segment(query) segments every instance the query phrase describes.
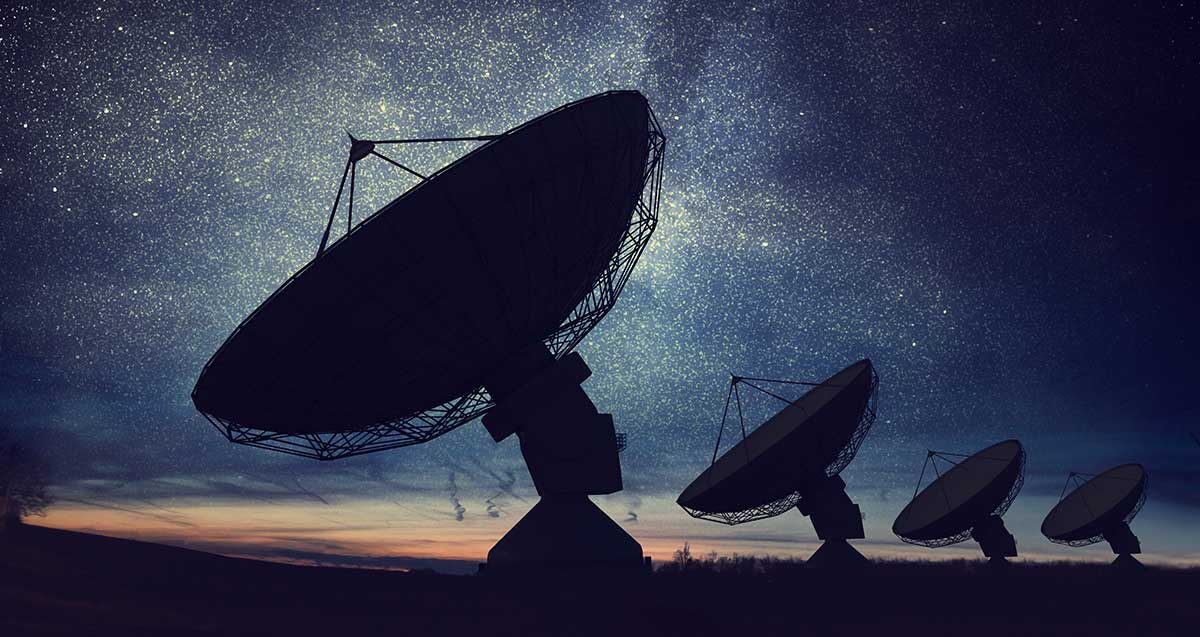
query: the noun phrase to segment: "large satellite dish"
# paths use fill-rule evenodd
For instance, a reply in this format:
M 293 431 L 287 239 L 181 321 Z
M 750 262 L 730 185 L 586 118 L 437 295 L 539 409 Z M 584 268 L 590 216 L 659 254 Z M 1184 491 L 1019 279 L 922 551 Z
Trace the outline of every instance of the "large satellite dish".
M 1074 547 L 1082 547 L 1106 540 L 1117 557 L 1113 565 L 1139 565 L 1133 554 L 1141 553 L 1139 541 L 1128 525 L 1140 511 L 1146 499 L 1149 476 L 1141 464 L 1124 464 L 1109 469 L 1097 475 L 1070 473 L 1063 491 L 1072 486 L 1076 487 L 1058 502 L 1042 522 L 1041 531 L 1052 542 Z
M 191 396 L 196 407 L 231 441 L 325 460 L 426 442 L 486 413 L 484 424 L 497 442 L 515 432 L 541 500 L 518 526 L 530 533 L 551 533 L 555 538 L 506 536 L 490 553 L 489 566 L 586 560 L 641 565 L 641 547 L 590 503 L 586 496 L 622 489 L 612 417 L 598 412 L 580 386 L 591 372 L 573 348 L 611 309 L 656 226 L 665 139 L 645 99 L 639 92 L 618 90 L 568 104 L 497 136 L 370 141 L 354 139 L 317 257 L 292 276 L 237 327 L 206 364 Z M 352 222 L 357 163 L 373 156 L 420 179 L 413 187 L 356 225 Z M 486 142 L 428 177 L 379 152 L 381 145 L 465 140 Z M 349 174 L 347 233 L 326 247 Z M 559 518 L 578 508 L 595 514 L 573 514 L 582 530 Z
M 864 537 L 861 512 L 845 492 L 845 484 L 839 474 L 853 459 L 876 417 L 877 375 L 869 359 L 856 362 L 823 382 L 816 383 L 733 377 L 728 391 L 721 426 L 711 464 L 678 496 L 677 503 L 693 517 L 734 525 L 777 516 L 795 507 L 811 519 L 822 545 L 808 560 L 809 565 L 848 565 L 867 561 L 845 540 Z M 740 387 L 744 385 L 785 402 L 786 406 L 747 435 L 742 417 Z M 742 439 L 718 458 L 717 453 L 733 399 L 742 425 Z M 793 402 L 761 386 L 767 383 L 810 385 L 811 389 Z
M 937 476 L 924 490 L 920 490 L 900 513 L 893 524 L 893 532 L 906 543 L 935 548 L 951 545 L 973 538 L 993 563 L 1002 563 L 1017 555 L 1015 538 L 1006 530 L 1002 518 L 1023 486 L 1025 451 L 1018 440 L 1006 440 L 969 456 L 935 451 L 929 451 L 917 486 L 919 490 L 927 468 L 932 465 Z M 943 473 L 938 469 L 937 460 L 949 461 L 953 465 Z

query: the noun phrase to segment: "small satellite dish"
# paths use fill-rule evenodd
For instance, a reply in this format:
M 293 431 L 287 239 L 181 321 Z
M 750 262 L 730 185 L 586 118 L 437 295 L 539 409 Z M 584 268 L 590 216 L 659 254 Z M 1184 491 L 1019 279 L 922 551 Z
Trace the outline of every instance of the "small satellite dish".
M 845 484 L 838 474 L 851 462 L 876 417 L 876 392 L 879 381 L 870 360 L 863 359 L 819 383 L 732 377 L 712 462 L 680 495 L 676 502 L 693 517 L 734 525 L 779 515 L 795 507 L 811 519 L 822 545 L 807 562 L 811 565 L 843 566 L 863 563 L 867 560 L 845 540 L 864 537 L 861 512 L 845 492 Z M 747 435 L 741 412 L 740 388 L 744 385 L 783 401 L 787 406 Z M 742 425 L 743 438 L 718 458 L 721 438 L 733 399 Z M 811 386 L 810 390 L 794 402 L 761 386 L 767 382 Z
M 587 495 L 617 492 L 622 488 L 617 440 L 611 415 L 599 413 L 580 385 L 592 373 L 574 348 L 611 309 L 656 226 L 666 141 L 644 96 L 634 91 L 615 91 L 570 103 L 499 135 L 399 140 L 351 140 L 349 155 L 316 257 L 290 278 L 239 325 L 206 364 L 192 393 L 193 403 L 230 441 L 325 460 L 427 442 L 479 416 L 497 443 L 515 433 L 539 495 L 545 496 L 490 552 L 488 573 L 517 566 L 556 566 L 581 563 L 642 569 L 642 547 L 591 503 Z M 421 181 L 355 226 L 353 215 L 357 163 L 379 158 Z M 486 142 L 432 175 L 423 175 L 378 151 L 383 145 L 450 141 Z M 327 243 L 349 175 L 347 230 L 336 242 Z
M 1042 522 L 1041 531 L 1052 542 L 1074 547 L 1087 546 L 1106 539 L 1117 558 L 1113 565 L 1140 565 L 1133 555 L 1141 552 L 1139 541 L 1128 526 L 1143 506 L 1147 497 L 1148 475 L 1141 464 L 1123 464 L 1096 475 L 1071 472 L 1063 489 L 1064 495 Z M 1065 493 L 1068 487 L 1075 487 L 1070 493 Z
M 935 548 L 951 545 L 973 538 L 992 563 L 1002 563 L 1017 555 L 1015 538 L 1006 530 L 1001 516 L 1006 512 L 1023 485 L 1023 475 L 1026 453 L 1018 440 L 1006 440 L 969 456 L 933 451 L 928 452 L 914 497 L 899 514 L 893 525 L 893 532 L 906 543 Z M 938 477 L 921 491 L 920 486 L 926 470 L 931 464 Z M 938 469 L 936 460 L 949 461 L 953 466 L 943 474 Z M 952 457 L 963 458 L 956 462 Z

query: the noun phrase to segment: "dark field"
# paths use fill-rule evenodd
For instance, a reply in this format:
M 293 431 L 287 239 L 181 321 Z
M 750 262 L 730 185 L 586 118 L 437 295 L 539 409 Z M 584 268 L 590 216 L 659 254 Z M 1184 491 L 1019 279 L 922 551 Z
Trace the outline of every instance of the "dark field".
M 757 574 L 716 573 L 704 569 L 615 580 L 560 580 L 529 583 L 491 578 L 293 566 L 229 558 L 183 549 L 21 525 L 0 536 L 0 635 L 79 634 L 166 634 L 489 635 L 570 634 L 881 635 L 1191 634 L 1200 623 L 1200 571 L 1159 569 L 1123 575 L 1098 565 L 1015 565 L 1000 575 L 977 563 L 884 563 L 851 577 L 834 577 L 783 563 Z

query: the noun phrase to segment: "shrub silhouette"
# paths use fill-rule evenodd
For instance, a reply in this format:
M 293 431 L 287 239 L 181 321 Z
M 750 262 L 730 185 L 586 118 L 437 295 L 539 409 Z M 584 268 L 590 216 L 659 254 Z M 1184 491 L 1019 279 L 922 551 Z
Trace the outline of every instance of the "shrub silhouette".
M 53 498 L 48 492 L 49 470 L 46 462 L 40 453 L 30 445 L 20 442 L 6 429 L 0 429 L 0 529 L 6 525 L 20 523 L 22 518 L 30 516 L 44 516 L 48 508 L 53 502 Z

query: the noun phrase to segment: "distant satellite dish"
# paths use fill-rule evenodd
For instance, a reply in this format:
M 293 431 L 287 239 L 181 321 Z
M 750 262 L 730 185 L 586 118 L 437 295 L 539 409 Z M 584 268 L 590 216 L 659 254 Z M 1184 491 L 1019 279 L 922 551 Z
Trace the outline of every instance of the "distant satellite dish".
M 1141 553 L 1139 540 L 1129 528 L 1129 524 L 1140 511 L 1147 498 L 1148 476 L 1141 464 L 1124 464 L 1107 470 L 1098 475 L 1070 473 L 1064 488 L 1075 487 L 1070 493 L 1065 495 L 1047 515 L 1041 526 L 1042 533 L 1052 542 L 1074 547 L 1087 546 L 1106 539 L 1117 556 L 1114 565 L 1135 565 L 1140 563 L 1131 555 Z
M 1017 555 L 1015 539 L 1005 528 L 1001 517 L 1008 509 L 1023 485 L 1025 451 L 1018 440 L 1006 440 L 969 456 L 929 451 L 918 484 L 918 490 L 927 468 L 932 464 L 939 477 L 917 493 L 893 523 L 893 532 L 906 543 L 935 548 L 947 546 L 973 538 L 993 563 L 1001 563 Z M 949 461 L 954 465 L 944 473 L 940 473 L 936 463 L 938 459 Z M 949 457 L 965 458 L 957 463 Z
M 237 327 L 206 364 L 191 395 L 196 408 L 231 441 L 326 460 L 426 442 L 480 416 L 496 442 L 516 433 L 541 501 L 489 554 L 489 573 L 510 565 L 553 565 L 580 562 L 642 566 L 641 547 L 589 501 L 586 495 L 612 493 L 623 488 L 612 416 L 599 413 L 580 385 L 591 372 L 573 348 L 610 311 L 656 226 L 665 139 L 643 95 L 620 90 L 576 101 L 499 135 L 375 141 L 353 139 L 338 192 L 316 258 L 291 277 Z M 357 163 L 370 157 L 382 159 L 421 181 L 356 226 L 352 222 Z M 381 145 L 465 140 L 487 142 L 427 177 L 378 152 Z M 348 176 L 347 233 L 326 247 Z
M 845 540 L 864 537 L 861 511 L 846 495 L 840 473 L 853 458 L 876 418 L 877 376 L 870 360 L 861 360 L 820 383 L 771 380 L 733 376 L 728 393 L 721 428 L 711 464 L 678 496 L 677 503 L 693 517 L 734 525 L 780 515 L 794 507 L 812 519 L 815 530 L 824 543 L 809 560 L 809 565 L 848 565 L 867 561 Z M 783 401 L 787 406 L 747 435 L 741 412 L 741 384 Z M 730 400 L 735 401 L 744 437 L 717 459 L 725 422 L 730 412 Z M 808 385 L 812 389 L 793 402 L 760 386 L 760 382 Z

